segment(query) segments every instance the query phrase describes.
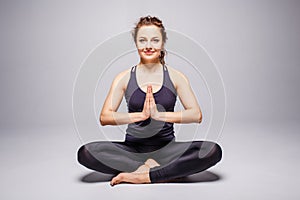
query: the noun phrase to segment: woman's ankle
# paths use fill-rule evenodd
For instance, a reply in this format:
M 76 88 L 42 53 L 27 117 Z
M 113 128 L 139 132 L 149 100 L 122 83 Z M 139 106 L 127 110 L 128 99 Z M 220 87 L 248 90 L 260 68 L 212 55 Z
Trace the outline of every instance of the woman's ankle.
M 147 160 L 144 164 L 148 166 L 150 168 L 157 167 L 155 166 L 159 166 L 161 165 L 154 160 L 155 159 L 150 158 L 148 159 Z

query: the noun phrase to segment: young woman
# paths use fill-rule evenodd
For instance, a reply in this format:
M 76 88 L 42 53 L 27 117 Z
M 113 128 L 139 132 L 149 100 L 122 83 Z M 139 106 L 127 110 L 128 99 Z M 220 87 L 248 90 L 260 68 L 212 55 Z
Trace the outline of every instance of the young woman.
M 202 113 L 194 94 L 190 86 L 188 78 L 181 72 L 165 64 L 164 58 L 165 52 L 164 46 L 167 39 L 166 32 L 161 20 L 156 17 L 146 16 L 148 17 L 141 17 L 132 33 L 140 58 L 140 62 L 136 65 L 118 74 L 114 79 L 101 111 L 100 120 L 101 125 L 115 125 L 128 124 L 126 131 L 125 141 L 121 142 L 97 141 L 86 144 L 80 147 L 78 151 L 78 162 L 88 168 L 101 172 L 115 175 L 110 182 L 112 186 L 123 182 L 132 183 L 151 183 L 164 182 L 196 173 L 205 170 L 219 162 L 222 156 L 222 151 L 220 146 L 214 142 L 206 141 L 201 141 L 179 142 L 175 141 L 173 123 L 200 123 L 202 119 Z M 117 112 L 118 108 L 122 100 L 123 96 L 125 96 L 128 108 L 128 113 Z M 177 96 L 178 96 L 185 109 L 174 113 L 174 108 Z

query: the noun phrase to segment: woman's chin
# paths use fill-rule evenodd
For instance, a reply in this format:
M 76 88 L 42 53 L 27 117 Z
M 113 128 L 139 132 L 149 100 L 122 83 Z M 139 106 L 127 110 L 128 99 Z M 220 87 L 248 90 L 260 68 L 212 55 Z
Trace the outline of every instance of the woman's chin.
M 141 59 L 144 63 L 155 63 L 159 62 L 159 57 L 155 56 L 142 56 Z
M 153 63 L 153 64 L 161 62 L 157 59 L 142 59 L 142 61 L 141 59 L 142 63 L 146 64 L 150 64 Z

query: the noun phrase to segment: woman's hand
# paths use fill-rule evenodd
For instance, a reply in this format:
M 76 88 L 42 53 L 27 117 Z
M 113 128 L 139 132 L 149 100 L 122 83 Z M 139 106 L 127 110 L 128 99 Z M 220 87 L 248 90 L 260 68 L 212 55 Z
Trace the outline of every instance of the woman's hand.
M 147 90 L 146 97 L 144 103 L 142 114 L 143 114 L 142 117 L 143 115 L 143 120 L 144 120 L 148 119 L 151 115 L 150 110 L 150 104 L 149 100 L 150 98 L 149 91 L 149 87 L 148 85 Z
M 153 94 L 152 86 L 150 85 L 148 85 L 147 88 L 146 99 L 145 97 L 144 105 L 142 113 L 143 113 L 143 117 L 144 119 L 148 119 L 150 117 L 154 119 L 158 119 L 158 115 L 159 113 L 157 109 L 157 108 Z
M 147 90 L 147 94 L 149 95 L 150 113 L 151 118 L 156 119 L 154 120 L 158 120 L 159 112 L 157 109 L 156 102 L 155 104 L 155 99 L 153 95 L 153 92 L 152 87 L 153 86 L 149 85 Z

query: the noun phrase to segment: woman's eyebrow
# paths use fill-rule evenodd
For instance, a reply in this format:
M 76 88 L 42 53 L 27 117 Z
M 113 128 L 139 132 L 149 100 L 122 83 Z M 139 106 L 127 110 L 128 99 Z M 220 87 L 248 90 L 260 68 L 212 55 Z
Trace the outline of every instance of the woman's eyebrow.
M 139 36 L 139 38 L 147 38 L 147 36 Z M 154 36 L 151 38 L 159 38 L 159 36 Z

